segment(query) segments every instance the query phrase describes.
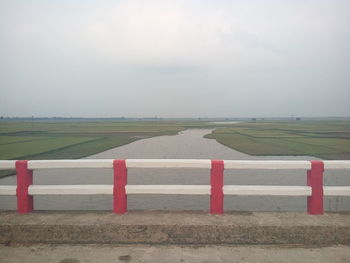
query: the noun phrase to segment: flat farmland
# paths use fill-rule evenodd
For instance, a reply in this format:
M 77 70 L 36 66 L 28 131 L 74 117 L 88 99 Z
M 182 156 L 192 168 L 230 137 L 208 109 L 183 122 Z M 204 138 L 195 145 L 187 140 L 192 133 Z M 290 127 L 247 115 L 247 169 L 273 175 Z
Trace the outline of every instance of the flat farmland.
M 42 122 L 36 121 L 32 122 L 0 121 L 0 160 L 23 159 L 72 159 L 81 158 L 142 139 L 164 135 L 174 135 L 183 130 L 191 128 L 216 128 L 213 132 L 205 136 L 238 151 L 252 155 L 290 155 L 309 155 L 325 159 L 350 159 L 350 121 L 266 121 L 231 123 L 214 123 L 202 121 L 111 121 L 104 120 L 97 121 L 48 121 Z M 0 171 L 0 176 L 9 175 L 9 171 Z
M 220 143 L 239 151 L 252 155 L 287 155 L 291 156 L 296 155 L 309 155 L 325 159 L 350 159 L 350 121 L 290 121 L 286 122 L 280 121 L 271 122 L 264 121 L 260 122 L 247 122 L 235 124 L 228 127 L 217 128 L 213 133 L 205 137 L 215 139 Z
M 85 121 L 77 122 L 65 122 L 53 121 L 51 122 L 0 122 L 0 159 L 33 159 L 48 158 L 52 159 L 69 158 L 79 158 L 132 142 L 136 140 L 155 136 L 175 134 L 187 127 L 196 127 L 202 123 L 180 122 L 148 122 L 144 121 L 126 122 L 101 121 L 95 122 L 89 122 Z
M 28 122 L 2 121 L 0 124 L 0 160 L 23 159 L 72 159 L 85 157 L 100 152 L 116 147 L 130 143 L 137 140 L 156 136 L 177 134 L 180 131 L 192 127 L 192 128 L 206 126 L 205 122 L 197 122 L 135 121 L 131 122 L 121 121 L 68 121 Z M 0 171 L 0 177 L 9 174 L 9 171 Z

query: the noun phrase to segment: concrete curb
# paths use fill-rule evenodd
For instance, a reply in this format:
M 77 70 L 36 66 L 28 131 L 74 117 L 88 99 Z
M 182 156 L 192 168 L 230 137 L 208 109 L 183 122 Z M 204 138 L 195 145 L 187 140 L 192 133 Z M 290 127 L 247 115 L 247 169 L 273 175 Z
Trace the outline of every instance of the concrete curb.
M 212 215 L 202 212 L 178 212 L 154 211 L 130 212 L 124 215 L 118 215 L 108 212 L 54 212 L 44 211 L 20 215 L 15 212 L 0 212 L 0 243 L 7 244 L 12 242 L 17 243 L 90 244 L 213 244 L 288 244 L 321 245 L 350 244 L 350 213 L 339 214 L 331 213 L 320 216 L 314 216 L 303 213 L 279 213 L 273 212 L 233 213 L 221 215 Z

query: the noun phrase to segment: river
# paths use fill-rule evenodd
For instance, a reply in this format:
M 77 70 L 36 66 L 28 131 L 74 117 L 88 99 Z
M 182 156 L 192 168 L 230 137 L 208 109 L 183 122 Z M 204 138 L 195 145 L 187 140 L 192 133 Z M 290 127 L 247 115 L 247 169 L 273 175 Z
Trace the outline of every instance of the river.
M 202 138 L 204 135 L 210 133 L 210 129 L 193 129 L 183 131 L 176 135 L 155 137 L 141 140 L 87 157 L 91 159 L 121 159 L 134 158 L 215 159 L 238 160 L 310 160 L 318 158 L 307 156 L 252 156 L 236 151 L 218 143 L 214 140 Z M 128 184 L 209 184 L 210 174 L 209 169 L 128 169 Z M 136 210 L 209 210 L 209 196 L 157 195 L 128 195 L 128 209 Z M 256 185 L 306 185 L 306 170 L 286 170 L 282 171 L 260 170 L 230 170 L 225 172 L 225 184 Z M 47 169 L 34 171 L 34 184 L 113 184 L 113 174 L 112 169 Z M 306 211 L 306 197 L 267 197 L 225 196 L 224 208 L 227 211 Z M 35 196 L 35 210 L 112 210 L 112 196 Z M 330 211 L 350 211 L 350 197 L 325 197 L 325 210 Z M 331 173 L 326 172 L 324 180 L 325 185 L 350 185 L 350 171 L 332 171 Z M 16 197 L 1 196 L 0 201 L 0 209 L 16 209 Z M 16 183 L 15 175 L 0 179 L 0 184 L 4 185 Z

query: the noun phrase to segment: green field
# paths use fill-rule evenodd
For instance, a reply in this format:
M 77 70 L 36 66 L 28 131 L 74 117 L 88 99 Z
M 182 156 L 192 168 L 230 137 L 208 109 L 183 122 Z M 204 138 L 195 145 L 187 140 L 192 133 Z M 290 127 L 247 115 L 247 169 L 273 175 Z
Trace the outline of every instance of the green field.
M 220 128 L 205 137 L 215 139 L 220 143 L 237 150 L 252 155 L 308 155 L 318 157 L 325 159 L 350 159 L 350 121 L 292 121 L 284 122 L 280 121 L 268 122 L 244 122 L 233 125 L 230 127 Z

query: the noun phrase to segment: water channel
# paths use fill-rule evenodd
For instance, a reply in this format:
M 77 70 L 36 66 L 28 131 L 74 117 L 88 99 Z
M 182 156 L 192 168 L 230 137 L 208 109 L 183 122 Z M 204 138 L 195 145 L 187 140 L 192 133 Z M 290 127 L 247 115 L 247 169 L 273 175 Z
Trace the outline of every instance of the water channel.
M 311 160 L 316 158 L 309 156 L 252 156 L 236 151 L 218 143 L 214 140 L 202 138 L 204 135 L 210 133 L 210 129 L 193 129 L 183 131 L 173 136 L 163 136 L 144 139 L 87 157 L 93 159 L 162 158 L 188 159 L 264 160 Z M 209 184 L 210 178 L 210 169 L 128 169 L 128 184 Z M 209 196 L 165 195 L 128 195 L 128 209 L 133 210 L 209 210 Z M 306 185 L 306 170 L 285 170 L 281 171 L 261 170 L 230 170 L 225 172 L 225 184 L 250 185 Z M 113 169 L 45 169 L 34 171 L 34 184 L 113 184 Z M 224 207 L 226 211 L 306 211 L 306 197 L 269 197 L 225 196 Z M 104 196 L 35 196 L 35 210 L 112 210 L 112 196 Z M 324 184 L 330 186 L 343 185 L 350 185 L 350 171 L 333 171 L 325 173 Z M 325 210 L 330 211 L 350 211 L 350 197 L 325 197 Z M 12 210 L 16 209 L 16 197 L 1 196 L 0 201 L 0 209 Z M 16 184 L 15 175 L 0 179 L 0 185 Z

